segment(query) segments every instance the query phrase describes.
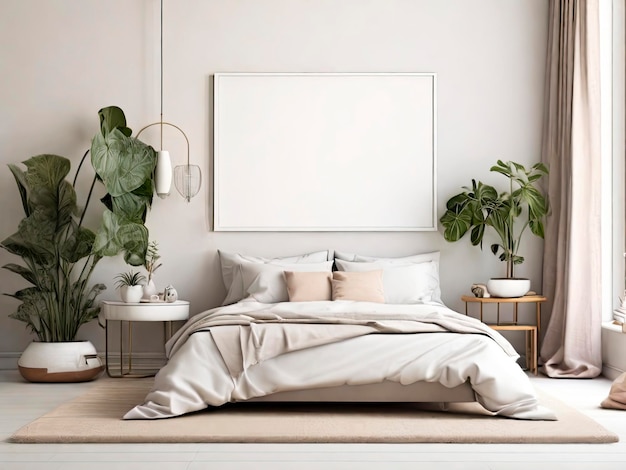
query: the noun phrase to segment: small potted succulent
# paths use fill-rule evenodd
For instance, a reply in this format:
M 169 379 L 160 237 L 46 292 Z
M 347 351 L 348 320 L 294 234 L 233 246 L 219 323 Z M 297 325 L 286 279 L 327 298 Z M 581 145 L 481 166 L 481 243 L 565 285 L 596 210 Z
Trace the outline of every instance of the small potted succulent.
M 115 277 L 116 281 L 115 285 L 119 290 L 122 301 L 129 303 L 139 303 L 143 295 L 143 283 L 146 279 L 142 273 L 131 271 L 120 273 Z

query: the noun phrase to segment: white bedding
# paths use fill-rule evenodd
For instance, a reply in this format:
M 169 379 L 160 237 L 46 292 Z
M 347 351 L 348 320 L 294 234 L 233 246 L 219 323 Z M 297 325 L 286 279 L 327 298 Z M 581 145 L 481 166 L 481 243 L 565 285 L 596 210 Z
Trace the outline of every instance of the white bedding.
M 147 395 L 144 403 L 133 408 L 125 415 L 124 419 L 149 419 L 173 417 L 234 401 L 239 401 L 283 391 L 392 381 L 407 384 L 421 381 L 438 382 L 447 387 L 455 387 L 469 380 L 479 403 L 494 414 L 513 418 L 547 420 L 557 419 L 551 411 L 539 405 L 529 379 L 516 363 L 517 353 L 503 337 L 479 321 L 438 305 L 397 305 L 347 301 L 289 302 L 270 304 L 242 301 L 235 304 L 210 310 L 197 315 L 188 321 L 167 344 L 168 362 L 156 376 L 153 390 Z

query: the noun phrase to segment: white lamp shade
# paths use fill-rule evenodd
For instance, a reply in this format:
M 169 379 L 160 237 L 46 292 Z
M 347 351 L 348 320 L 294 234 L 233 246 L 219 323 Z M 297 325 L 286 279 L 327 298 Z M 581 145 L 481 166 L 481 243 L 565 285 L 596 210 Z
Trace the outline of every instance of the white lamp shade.
M 201 185 L 201 171 L 199 166 L 186 164 L 188 165 L 180 165 L 175 167 L 174 174 L 175 185 L 180 194 L 189 202 L 191 198 L 197 194 Z
M 157 152 L 157 162 L 155 174 L 155 183 L 157 195 L 161 198 L 167 197 L 170 193 L 172 177 L 172 172 L 171 159 L 168 151 L 161 150 Z

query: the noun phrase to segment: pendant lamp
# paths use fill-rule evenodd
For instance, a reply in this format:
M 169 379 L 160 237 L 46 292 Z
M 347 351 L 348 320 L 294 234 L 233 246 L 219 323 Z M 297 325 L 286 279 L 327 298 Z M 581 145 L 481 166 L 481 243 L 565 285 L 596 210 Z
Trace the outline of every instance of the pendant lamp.
M 167 197 L 170 193 L 172 177 L 172 165 L 169 151 L 163 149 L 163 130 L 164 126 L 169 126 L 179 131 L 184 137 L 187 147 L 187 161 L 186 165 L 179 165 L 174 168 L 174 178 L 175 186 L 179 193 L 189 202 L 191 198 L 197 194 L 201 185 L 201 171 L 199 166 L 190 164 L 190 147 L 188 138 L 184 131 L 179 127 L 163 120 L 163 0 L 161 0 L 160 5 L 160 121 L 149 124 L 141 129 L 137 134 L 137 138 L 147 128 L 158 125 L 160 126 L 160 149 L 157 153 L 157 162 L 155 172 L 155 189 L 158 196 L 162 198 Z

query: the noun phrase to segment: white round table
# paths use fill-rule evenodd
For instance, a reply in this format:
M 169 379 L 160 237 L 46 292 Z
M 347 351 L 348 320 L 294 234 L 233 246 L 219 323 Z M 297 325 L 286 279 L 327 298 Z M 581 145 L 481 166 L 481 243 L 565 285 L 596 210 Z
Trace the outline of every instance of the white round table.
M 186 321 L 189 317 L 189 302 L 181 300 L 173 302 L 155 302 L 127 303 L 119 301 L 101 301 L 101 314 L 104 320 L 105 334 L 105 351 L 106 371 L 108 376 L 116 378 L 129 377 L 145 377 L 155 375 L 156 371 L 133 373 L 132 330 L 132 322 L 164 322 L 164 344 L 172 335 L 172 321 Z M 120 321 L 119 360 L 119 373 L 113 373 L 110 366 L 109 349 L 109 321 Z M 127 344 L 128 353 L 124 352 L 123 327 L 124 322 L 128 322 Z M 125 354 L 127 354 L 127 364 L 125 365 Z

